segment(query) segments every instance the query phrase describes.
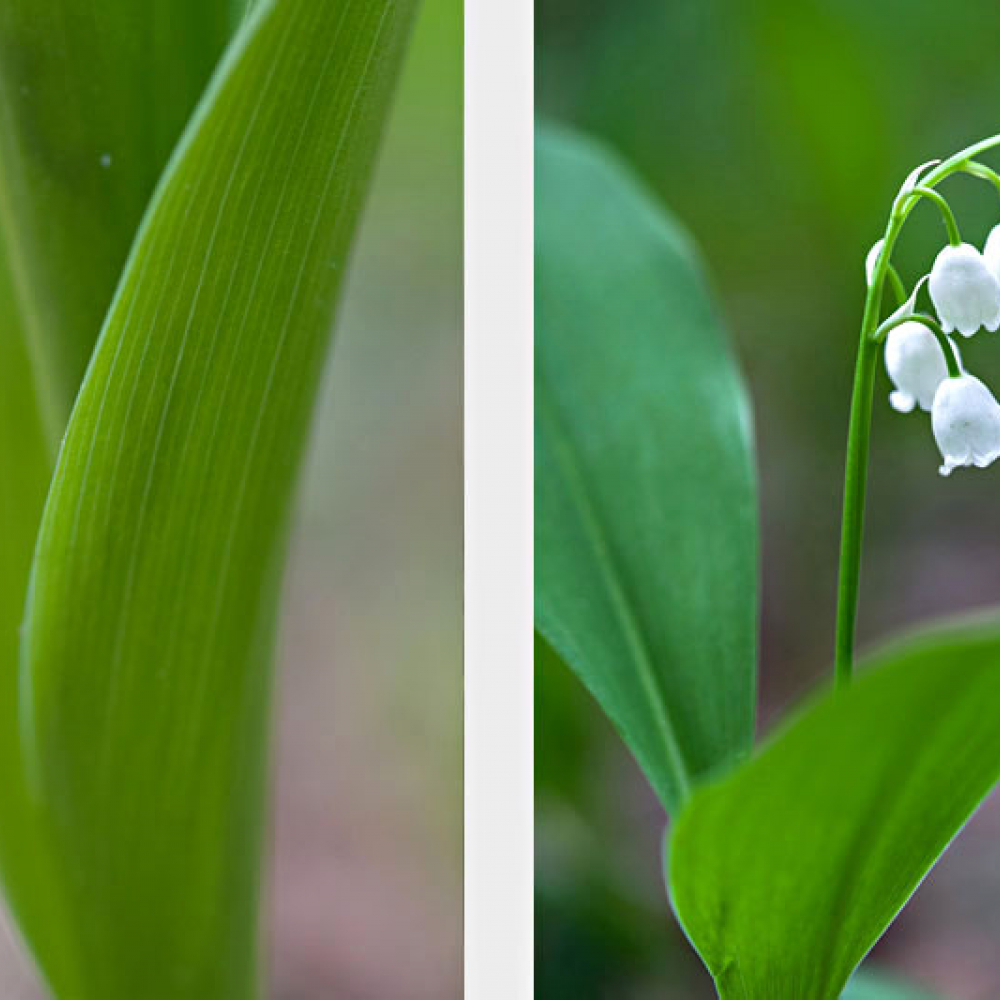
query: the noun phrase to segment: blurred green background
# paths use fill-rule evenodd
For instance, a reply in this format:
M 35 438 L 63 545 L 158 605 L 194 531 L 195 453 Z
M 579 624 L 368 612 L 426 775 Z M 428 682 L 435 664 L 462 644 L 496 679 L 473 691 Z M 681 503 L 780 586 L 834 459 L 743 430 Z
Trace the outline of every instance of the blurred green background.
M 462 480 L 461 447 L 462 287 L 462 0 L 423 0 L 353 259 L 295 520 L 277 676 L 273 853 L 267 900 L 269 1000 L 447 1000 L 462 995 L 461 600 Z M 9 930 L 0 934 L 0 998 L 34 1000 L 41 995 Z
M 704 253 L 749 382 L 756 411 L 763 547 L 760 724 L 762 732 L 828 670 L 832 656 L 837 551 L 847 413 L 864 290 L 863 257 L 882 232 L 892 197 L 910 168 L 1000 130 L 1000 5 L 984 0 L 959 4 L 804 0 L 633 0 L 619 5 L 593 0 L 539 0 L 536 4 L 536 85 L 538 114 L 577 125 L 614 147 L 693 233 Z M 664 815 L 616 735 L 576 681 L 541 649 L 536 668 L 537 870 L 537 996 L 550 1000 L 601 998 L 701 998 L 715 994 L 669 912 L 658 867 Z M 1000 467 L 941 479 L 928 417 L 890 411 L 887 379 L 877 381 L 860 630 L 863 645 L 931 616 L 1000 603 Z M 978 813 L 874 952 L 874 960 L 958 1000 L 989 1000 L 1000 995 L 995 943 L 1000 936 L 1000 802 L 993 799 Z M 980 181 L 957 177 L 944 185 L 967 240 L 980 245 L 1000 214 L 995 191 Z M 945 238 L 940 219 L 929 205 L 913 215 L 894 259 L 909 284 L 927 271 Z M 968 367 L 1000 392 L 1000 337 L 984 333 L 960 345 Z

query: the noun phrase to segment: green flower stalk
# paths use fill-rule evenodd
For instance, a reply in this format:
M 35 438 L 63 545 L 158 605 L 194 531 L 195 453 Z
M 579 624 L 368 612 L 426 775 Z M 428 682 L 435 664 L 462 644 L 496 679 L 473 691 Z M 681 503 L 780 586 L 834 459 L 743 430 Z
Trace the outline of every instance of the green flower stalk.
M 926 162 L 908 175 L 893 202 L 884 236 L 874 245 L 866 261 L 867 287 L 851 402 L 846 459 L 835 644 L 835 676 L 838 687 L 849 682 L 853 669 L 874 381 L 880 352 L 884 344 L 887 371 L 895 387 L 889 401 L 897 411 L 930 410 L 934 436 L 944 458 L 940 471 L 945 476 L 959 466 L 985 467 L 1000 456 L 1000 405 L 986 386 L 963 369 L 960 357 L 948 334 L 957 332 L 969 338 L 982 328 L 994 331 L 1000 328 L 1000 224 L 991 233 L 984 253 L 962 240 L 953 211 L 937 187 L 944 180 L 959 171 L 987 181 L 1000 191 L 1000 176 L 974 158 L 1000 144 L 1000 134 L 972 145 L 945 160 Z M 920 279 L 906 298 L 905 287 L 891 263 L 892 253 L 908 215 L 921 200 L 931 201 L 941 213 L 949 243 L 940 251 L 929 274 Z M 883 320 L 883 290 L 888 279 L 901 305 Z M 916 312 L 917 297 L 925 283 L 938 318 Z

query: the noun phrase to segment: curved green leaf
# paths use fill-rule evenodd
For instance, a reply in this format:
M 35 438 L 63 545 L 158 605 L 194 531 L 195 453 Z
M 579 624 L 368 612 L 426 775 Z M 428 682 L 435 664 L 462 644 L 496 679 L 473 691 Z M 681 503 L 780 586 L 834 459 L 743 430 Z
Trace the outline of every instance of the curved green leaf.
M 52 868 L 44 859 L 26 783 L 17 720 L 18 631 L 23 612 L 30 564 L 59 436 L 152 188 L 225 42 L 229 29 L 222 0 L 156 0 L 141 7 L 122 0 L 111 0 L 86 11 L 65 0 L 12 0 L 0 6 L 0 222 L 3 246 L 0 275 L 0 597 L 0 865 L 5 895 L 26 937 L 51 973 L 64 961 L 56 894 L 45 886 Z
M 693 778 L 747 753 L 752 739 L 755 681 L 756 603 L 756 514 L 747 399 L 698 263 L 685 236 L 616 161 L 589 143 L 560 130 L 540 129 L 536 146 L 536 622 L 538 630 L 587 685 L 616 725 L 668 810 L 675 807 Z
M 33 571 L 22 653 L 21 725 L 27 762 L 77 955 L 78 982 L 54 984 L 58 994 L 78 1000 L 246 997 L 257 994 L 257 914 L 267 747 L 271 639 L 288 509 L 341 279 L 414 5 L 410 0 L 273 0 L 259 3 L 223 61 L 166 172 L 146 216 L 74 408 L 46 506 Z
M 105 0 L 88 6 L 66 0 L 6 0 L 0 6 L 0 218 L 45 395 L 50 432 L 58 440 L 139 223 L 157 181 L 229 38 L 235 14 L 229 0 Z
M 716 784 L 696 792 L 668 840 L 669 883 L 674 907 L 688 935 L 715 978 L 721 997 L 745 1000 L 821 1000 L 838 997 L 851 974 L 1000 776 L 1000 628 L 994 623 L 949 627 L 880 652 L 847 691 L 824 694 L 770 741 L 755 758 Z

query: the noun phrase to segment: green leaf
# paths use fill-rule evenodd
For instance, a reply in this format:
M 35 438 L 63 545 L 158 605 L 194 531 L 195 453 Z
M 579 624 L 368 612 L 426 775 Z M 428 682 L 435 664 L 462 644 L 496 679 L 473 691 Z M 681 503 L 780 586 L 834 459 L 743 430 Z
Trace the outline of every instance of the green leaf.
M 158 1 L 141 10 L 125 2 L 101 4 L 84 18 L 67 3 L 9 3 L 0 8 L 0 217 L 6 250 L 0 251 L 0 461 L 5 471 L 0 486 L 0 671 L 0 863 L 5 895 L 22 929 L 52 971 L 62 962 L 57 897 L 34 820 L 18 732 L 17 695 L 18 632 L 24 605 L 30 562 L 62 423 L 153 184 L 217 56 L 206 52 L 213 13 L 211 4 L 167 4 Z M 78 356 L 72 367 L 77 371 L 57 388 L 54 377 L 58 354 L 75 339 Z M 122 157 L 111 169 L 102 162 L 108 140 L 119 125 Z M 55 314 L 76 316 L 65 332 L 55 327 Z
M 52 458 L 43 423 L 22 323 L 15 301 L 8 265 L 0 251 L 0 553 L 0 782 L 0 871 L 5 899 L 21 928 L 38 952 L 46 954 L 46 965 L 61 978 L 64 959 L 60 942 L 65 926 L 59 908 L 59 894 L 51 866 L 44 857 L 32 799 L 25 779 L 25 764 L 19 737 L 17 668 L 20 627 L 38 523 L 49 482 Z
M 673 905 L 689 937 L 712 973 L 722 998 L 812 1000 L 838 997 L 848 978 L 1000 776 L 1000 627 L 994 622 L 950 626 L 880 652 L 846 691 L 824 694 L 807 707 L 752 760 L 717 783 L 697 791 L 668 840 L 667 863 Z
M 33 820 L 18 732 L 17 707 L 18 630 L 23 612 L 30 564 L 59 436 L 150 193 L 219 55 L 231 27 L 220 0 L 157 0 L 139 7 L 125 0 L 109 0 L 85 12 L 64 0 L 13 0 L 0 6 L 0 299 L 0 465 L 4 469 L 0 490 L 0 784 L 0 863 L 6 897 L 25 933 L 51 970 L 60 963 L 56 895 L 44 886 L 52 874 Z
M 675 809 L 692 780 L 747 754 L 753 730 L 756 624 L 756 517 L 748 401 L 695 253 L 679 228 L 612 157 L 567 131 L 542 128 L 536 142 L 536 537 L 536 623 L 539 631 L 589 688 L 621 733 L 668 810 Z
M 258 3 L 217 71 L 157 191 L 145 218 L 73 411 L 44 514 L 33 571 L 22 652 L 21 732 L 41 826 L 71 932 L 73 974 L 53 983 L 58 995 L 75 1000 L 244 998 L 257 994 L 257 920 L 266 785 L 271 645 L 289 507 L 337 295 L 415 3 L 406 0 L 273 0 Z
M 238 14 L 227 0 L 107 0 L 84 7 L 69 0 L 8 0 L 0 5 L 0 219 L 42 384 L 49 431 L 58 440 L 153 188 L 223 50 Z

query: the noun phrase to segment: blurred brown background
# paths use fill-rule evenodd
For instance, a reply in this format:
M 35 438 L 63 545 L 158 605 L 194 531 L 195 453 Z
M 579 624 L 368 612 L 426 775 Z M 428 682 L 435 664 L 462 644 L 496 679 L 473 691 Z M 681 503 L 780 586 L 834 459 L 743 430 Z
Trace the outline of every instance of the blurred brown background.
M 757 424 L 763 539 L 760 731 L 811 688 L 831 665 L 839 519 L 848 405 L 863 295 L 864 255 L 883 229 L 892 197 L 910 168 L 1000 130 L 1000 5 L 984 0 L 956 4 L 799 0 L 635 0 L 621 5 L 591 0 L 539 0 L 535 8 L 538 112 L 580 126 L 613 146 L 686 224 L 704 251 L 753 394 Z M 713 997 L 710 984 L 670 916 L 658 862 L 664 816 L 636 768 L 592 702 L 563 670 L 542 664 L 538 670 L 537 769 L 538 995 L 546 999 Z M 927 416 L 900 416 L 887 407 L 888 382 L 880 375 L 876 399 L 860 628 L 865 645 L 930 616 L 1000 603 L 1000 466 L 943 480 Z M 1000 800 L 992 798 L 966 829 L 872 957 L 955 1000 L 1000 998 Z M 962 177 L 945 183 L 965 239 L 980 244 L 1000 216 L 996 193 L 983 183 Z M 909 283 L 926 272 L 945 238 L 939 217 L 930 207 L 914 214 L 895 258 Z M 1000 337 L 984 333 L 961 344 L 968 367 L 1000 392 Z
M 274 1000 L 444 1000 L 461 995 L 461 735 L 462 5 L 461 0 L 424 0 L 343 299 L 335 346 L 304 479 L 288 575 L 278 678 L 274 856 L 269 891 L 270 998 Z M 31 973 L 8 929 L 0 935 L 0 995 L 6 1000 L 38 998 Z

